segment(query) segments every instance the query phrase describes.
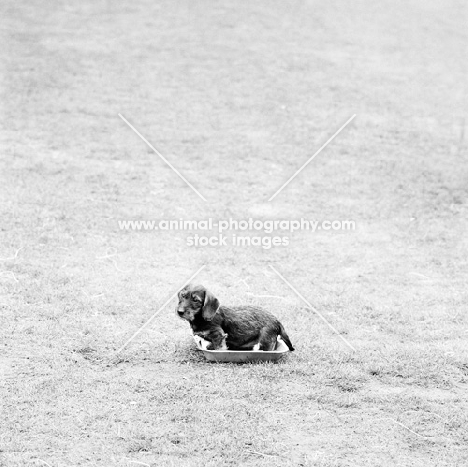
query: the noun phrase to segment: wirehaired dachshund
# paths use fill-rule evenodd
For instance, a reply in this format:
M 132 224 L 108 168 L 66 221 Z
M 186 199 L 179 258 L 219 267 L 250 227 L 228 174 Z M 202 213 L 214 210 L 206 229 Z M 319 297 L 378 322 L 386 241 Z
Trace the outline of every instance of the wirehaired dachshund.
M 207 345 L 203 347 L 209 350 L 259 350 L 270 351 L 275 349 L 278 336 L 282 338 L 290 350 L 295 351 L 284 328 L 277 318 L 269 312 L 259 307 L 248 306 L 232 307 L 220 306 L 218 299 L 203 286 L 188 284 L 178 294 L 178 304 L 175 311 L 179 317 L 189 322 L 194 336 Z

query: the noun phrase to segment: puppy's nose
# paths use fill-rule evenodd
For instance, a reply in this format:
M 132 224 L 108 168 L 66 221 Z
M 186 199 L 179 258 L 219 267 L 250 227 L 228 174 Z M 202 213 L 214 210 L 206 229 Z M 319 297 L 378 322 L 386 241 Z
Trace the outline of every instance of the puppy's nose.
M 179 315 L 183 315 L 184 314 L 184 310 L 178 309 L 177 308 L 177 312 Z

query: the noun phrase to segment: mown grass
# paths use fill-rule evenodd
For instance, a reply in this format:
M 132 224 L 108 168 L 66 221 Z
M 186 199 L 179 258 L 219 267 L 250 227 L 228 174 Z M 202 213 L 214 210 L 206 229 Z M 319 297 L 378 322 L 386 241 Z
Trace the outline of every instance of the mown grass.
M 463 1 L 293 3 L 259 2 L 254 4 L 170 2 L 95 3 L 3 4 L 2 109 L 0 304 L 2 422 L 0 426 L 0 466 L 102 466 L 163 465 L 186 466 L 461 466 L 467 463 L 468 360 L 466 302 L 467 263 L 466 71 Z M 226 304 L 261 304 L 277 314 L 298 350 L 279 363 L 251 365 L 208 364 L 193 346 L 187 325 L 176 318 L 170 306 L 119 355 L 116 350 L 204 263 L 206 267 L 198 278 Z M 128 233 L 118 230 L 118 219 L 242 218 L 355 219 L 355 232 L 294 232 L 289 247 L 268 250 L 249 248 L 192 249 L 186 246 L 186 233 Z M 358 118 L 271 203 L 265 202 L 353 112 Z M 204 204 L 116 115 L 124 114 L 209 200 Z M 353 352 L 267 267 L 272 263 L 357 350 Z

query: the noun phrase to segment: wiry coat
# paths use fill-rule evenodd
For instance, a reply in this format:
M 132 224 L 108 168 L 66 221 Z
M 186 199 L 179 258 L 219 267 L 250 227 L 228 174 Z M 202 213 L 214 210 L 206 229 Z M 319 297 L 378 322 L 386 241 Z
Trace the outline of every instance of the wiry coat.
M 179 301 L 176 311 L 181 318 L 189 321 L 193 333 L 210 343 L 207 348 L 217 350 L 222 349 L 237 350 L 274 350 L 278 336 L 282 338 L 290 350 L 294 350 L 290 340 L 284 328 L 277 318 L 269 312 L 259 307 L 245 306 L 228 307 L 219 305 L 219 300 L 202 286 L 196 286 L 189 284 L 179 292 Z

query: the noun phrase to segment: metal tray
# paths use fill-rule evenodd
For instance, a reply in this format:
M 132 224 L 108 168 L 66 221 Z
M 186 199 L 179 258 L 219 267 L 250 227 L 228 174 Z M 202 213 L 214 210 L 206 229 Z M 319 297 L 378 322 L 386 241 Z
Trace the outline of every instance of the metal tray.
M 277 345 L 274 351 L 252 351 L 208 350 L 204 349 L 200 340 L 193 335 L 197 348 L 203 352 L 206 359 L 210 361 L 229 363 L 243 363 L 265 361 L 276 361 L 280 359 L 289 352 L 289 349 L 282 339 L 278 337 Z

